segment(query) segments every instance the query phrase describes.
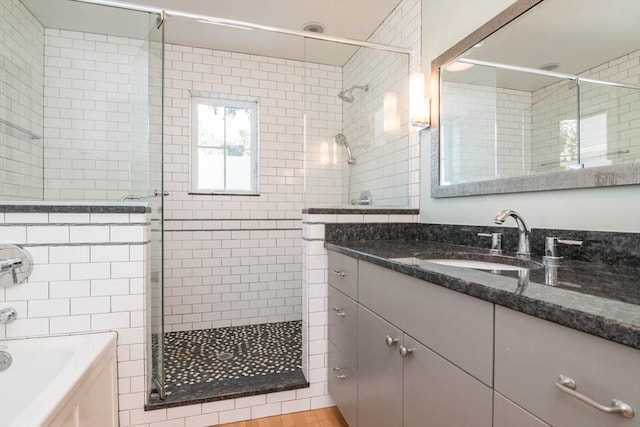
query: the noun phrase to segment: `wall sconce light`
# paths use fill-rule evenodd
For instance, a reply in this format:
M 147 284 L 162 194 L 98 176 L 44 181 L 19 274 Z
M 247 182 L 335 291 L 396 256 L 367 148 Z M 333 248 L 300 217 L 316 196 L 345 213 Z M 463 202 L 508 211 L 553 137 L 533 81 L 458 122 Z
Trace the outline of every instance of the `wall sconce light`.
M 430 98 L 425 97 L 425 84 L 424 73 L 418 72 L 413 72 L 410 77 L 410 118 L 412 126 L 424 129 L 430 127 Z

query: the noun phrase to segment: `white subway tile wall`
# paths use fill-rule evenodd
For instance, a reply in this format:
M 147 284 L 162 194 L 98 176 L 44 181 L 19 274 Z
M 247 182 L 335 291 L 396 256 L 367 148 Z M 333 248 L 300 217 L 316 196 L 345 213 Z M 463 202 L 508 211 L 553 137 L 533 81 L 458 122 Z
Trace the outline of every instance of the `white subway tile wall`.
M 362 191 L 371 191 L 374 206 L 386 206 L 419 207 L 419 132 L 409 124 L 409 84 L 408 71 L 421 71 L 421 3 L 416 0 L 403 0 L 367 41 L 409 48 L 411 52 L 409 56 L 361 48 L 343 67 L 343 87 L 369 84 L 369 92 L 354 91 L 355 100 L 352 104 L 343 103 L 344 133 L 352 145 L 357 162 L 354 166 L 344 163 L 342 184 L 346 202 L 358 198 Z
M 307 114 L 321 114 L 323 119 L 307 124 L 307 132 L 316 135 L 333 135 L 341 114 L 324 115 L 331 105 L 335 107 L 337 97 L 328 94 L 329 87 L 334 92 L 341 84 L 341 68 L 282 59 L 174 45 L 166 45 L 165 114 L 165 189 L 171 193 L 164 204 L 167 230 L 165 234 L 165 325 L 167 331 L 211 328 L 257 323 L 297 320 L 301 319 L 301 243 L 300 218 L 304 200 L 304 150 L 303 119 L 306 73 L 315 73 L 318 86 L 324 88 L 325 94 L 310 105 Z M 190 98 L 193 92 L 257 97 L 259 101 L 260 197 L 189 195 L 189 172 Z M 326 193 L 330 187 L 334 192 L 338 185 L 323 182 L 317 193 Z
M 499 177 L 523 176 L 532 171 L 546 171 L 563 170 L 570 159 L 577 160 L 577 151 L 565 149 L 561 135 L 561 121 L 578 121 L 577 89 L 570 87 L 566 81 L 560 81 L 532 92 L 453 82 L 447 82 L 443 89 L 445 93 L 443 105 L 449 116 L 457 119 L 449 121 L 444 116 L 442 122 L 446 135 L 451 142 L 450 147 L 451 167 L 445 179 L 452 182 L 461 182 Z M 582 162 L 593 161 L 592 165 L 606 165 L 610 161 L 636 162 L 640 155 L 632 146 L 631 141 L 640 137 L 640 95 L 637 91 L 583 82 L 580 87 L 580 111 L 582 126 Z M 586 77 L 606 80 L 608 76 L 614 76 L 617 81 L 638 85 L 640 81 L 640 50 L 581 73 Z M 585 130 L 590 118 L 602 118 L 602 128 Z M 474 146 L 468 144 L 470 134 L 474 136 Z M 589 145 L 601 145 L 592 149 L 590 160 Z M 594 130 L 603 132 L 594 134 Z
M 118 200 L 130 191 L 138 178 L 130 163 L 138 161 L 136 156 L 149 138 L 148 129 L 140 120 L 141 115 L 146 120 L 148 109 L 143 108 L 147 103 L 148 81 L 142 77 L 148 74 L 148 45 L 143 40 L 46 28 L 44 44 L 44 121 L 45 135 L 44 158 L 45 200 Z
M 347 167 L 345 149 L 334 141 L 336 134 L 343 132 L 343 102 L 336 96 L 342 87 L 342 68 L 318 64 L 307 63 L 305 67 L 304 85 L 305 83 L 304 110 L 306 127 L 305 174 L 305 206 L 309 207 L 326 206 L 338 206 L 347 204 L 347 195 L 343 194 L 343 175 L 342 170 Z
M 497 175 L 502 177 L 521 176 L 528 171 L 529 163 L 523 163 L 523 154 L 526 160 L 530 159 L 531 124 L 530 119 L 532 93 L 524 91 L 448 81 L 443 86 L 443 108 L 446 113 L 442 118 L 442 124 L 448 144 L 450 165 L 444 178 L 450 182 L 465 182 L 472 180 L 493 179 Z
M 600 116 L 603 120 L 602 134 L 593 135 L 594 128 L 588 132 L 582 129 L 581 135 L 583 146 L 598 145 L 603 141 L 607 143 L 592 153 L 606 161 L 603 163 L 592 163 L 593 166 L 607 165 L 607 159 L 616 162 L 637 162 L 640 157 L 640 152 L 633 148 L 633 141 L 640 139 L 640 91 L 583 82 L 580 85 L 580 110 L 583 127 L 589 119 Z M 564 169 L 564 165 L 560 165 L 561 152 L 565 148 L 557 144 L 560 137 L 560 121 L 565 120 L 577 120 L 577 92 L 575 88 L 571 89 L 566 81 L 560 81 L 533 92 L 532 129 L 532 169 L 546 172 Z M 581 73 L 580 76 L 604 80 L 608 80 L 640 86 L 640 49 Z M 589 154 L 584 152 L 582 161 L 589 161 Z
M 3 0 L 0 4 L 0 50 L 4 59 L 0 65 L 0 73 L 2 77 L 0 84 L 0 118 L 41 137 L 35 140 L 27 133 L 14 129 L 8 125 L 0 122 L 0 159 L 2 166 L 0 173 L 0 200 L 42 200 L 43 194 L 43 100 L 44 28 L 19 0 Z
M 304 365 L 312 385 L 307 389 L 144 412 L 148 381 L 145 367 L 150 361 L 150 321 L 149 216 L 135 214 L 50 214 L 31 217 L 27 223 L 15 217 L 1 224 L 1 242 L 27 244 L 37 263 L 29 283 L 0 290 L 0 302 L 11 305 L 26 316 L 10 325 L 0 327 L 0 337 L 21 337 L 117 329 L 120 421 L 121 427 L 208 426 L 223 422 L 332 406 L 326 387 L 326 256 L 320 242 L 313 243 L 303 257 L 301 210 L 303 206 L 303 119 L 305 78 L 316 70 L 328 104 L 316 103 L 307 110 L 322 112 L 318 133 L 307 125 L 307 131 L 330 138 L 342 118 L 333 91 L 342 87 L 341 69 L 293 61 L 170 45 L 167 49 L 165 178 L 170 195 L 165 206 L 168 227 L 178 238 L 167 238 L 167 262 L 173 262 L 172 251 L 182 255 L 180 268 L 187 278 L 195 278 L 195 285 L 184 280 L 185 295 L 176 294 L 196 316 L 182 323 L 197 327 L 199 313 L 204 327 L 214 323 L 197 310 L 220 303 L 231 303 L 227 321 L 240 323 L 303 316 L 308 326 L 304 328 Z M 51 126 L 44 130 L 51 176 L 47 176 L 49 198 L 117 199 L 130 190 L 122 182 L 133 181 L 124 168 L 131 138 L 137 136 L 135 113 L 130 110 L 144 94 L 135 78 L 144 60 L 141 41 L 47 29 L 46 75 L 47 81 L 45 112 Z M 261 124 L 261 197 L 188 196 L 188 90 L 259 96 L 265 122 Z M 406 0 L 376 33 L 377 41 L 403 45 L 403 40 L 413 40 L 412 67 L 419 63 L 419 31 L 420 9 L 418 0 Z M 215 303 L 215 292 L 200 306 L 197 280 L 215 269 L 221 282 L 230 278 L 228 300 Z M 418 153 L 409 149 L 410 195 L 417 207 Z M 316 183 L 318 193 L 333 193 L 330 198 L 337 198 L 341 178 Z M 266 292 L 267 308 L 247 306 L 242 297 L 253 293 Z M 90 148 L 101 155 L 88 162 L 72 153 Z M 293 297 L 300 302 L 300 294 L 289 294 L 295 281 L 306 301 L 296 313 Z M 79 227 L 92 227 L 93 242 L 83 237 Z M 118 126 L 105 128 L 104 117 L 116 119 Z M 246 289 L 246 283 L 258 283 L 258 289 Z M 62 169 L 63 158 L 73 166 Z M 418 139 L 410 134 L 409 148 Z M 324 233 L 314 226 L 313 237 Z M 392 219 L 375 216 L 376 222 Z M 60 62 L 53 57 L 59 49 Z M 339 219 L 329 214 L 327 221 Z M 215 251 L 226 254 L 216 258 Z M 243 264 L 245 257 L 253 263 Z
M 3 214 L 0 226 L 0 243 L 16 243 L 12 233 L 4 233 L 8 229 L 18 228 L 14 219 L 24 223 L 36 218 L 38 223 L 19 226 L 27 237 L 24 248 L 34 258 L 33 271 L 26 283 L 0 288 L 0 305 L 15 307 L 19 317 L 12 323 L 0 326 L 0 338 L 16 338 L 102 331 L 109 330 L 118 332 L 118 375 L 121 418 L 129 419 L 129 409 L 141 409 L 146 401 L 145 346 L 144 304 L 150 275 L 145 263 L 149 248 L 148 238 L 150 226 L 150 216 L 142 214 L 113 214 L 97 216 L 114 222 L 89 222 L 89 214 L 58 213 Z M 128 230 L 129 240 L 111 239 L 109 231 L 113 226 Z M 88 237 L 74 243 L 71 238 L 77 232 Z

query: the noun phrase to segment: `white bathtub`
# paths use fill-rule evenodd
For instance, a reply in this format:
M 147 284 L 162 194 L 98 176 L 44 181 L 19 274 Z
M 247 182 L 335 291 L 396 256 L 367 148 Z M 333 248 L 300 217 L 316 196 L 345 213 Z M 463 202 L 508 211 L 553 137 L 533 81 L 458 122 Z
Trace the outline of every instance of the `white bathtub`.
M 0 341 L 0 349 L 11 354 L 13 362 L 8 369 L 0 373 L 0 386 L 2 390 L 0 397 L 0 427 L 113 427 L 117 426 L 116 333 L 93 334 Z

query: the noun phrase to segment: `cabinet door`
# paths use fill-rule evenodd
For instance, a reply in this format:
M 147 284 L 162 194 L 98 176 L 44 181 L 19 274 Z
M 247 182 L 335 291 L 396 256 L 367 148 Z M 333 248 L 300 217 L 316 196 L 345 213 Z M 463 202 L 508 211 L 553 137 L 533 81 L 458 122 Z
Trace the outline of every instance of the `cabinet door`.
M 560 374 L 575 380 L 575 391 L 607 407 L 615 399 L 630 405 L 637 412 L 640 408 L 640 351 L 574 330 L 554 323 L 501 307 L 497 306 L 495 330 L 495 390 L 550 425 L 557 427 L 640 427 L 640 415 L 629 419 L 617 414 L 603 412 L 556 387 Z
M 549 425 L 540 420 L 504 397 L 498 393 L 494 393 L 494 422 L 493 427 L 549 427 Z
M 337 290 L 333 286 L 329 286 L 328 297 L 328 337 L 346 359 L 346 362 L 357 369 L 357 304 L 351 299 Z
M 403 404 L 404 418 L 404 427 L 492 427 L 492 390 L 481 382 L 441 357 L 406 334 L 404 340 L 404 346 L 412 351 L 404 360 L 404 400 Z M 521 427 L 515 425 L 511 427 Z
M 397 349 L 402 342 L 402 333 L 396 328 L 365 308 L 359 306 L 358 317 L 358 420 L 360 426 L 373 427 L 402 427 L 402 403 L 403 361 Z M 388 347 L 385 339 L 388 336 L 399 341 Z
M 361 261 L 359 265 L 359 302 L 459 367 L 482 381 L 490 387 L 493 383 L 493 331 L 494 311 L 493 304 L 458 292 L 375 265 Z
M 343 417 L 350 427 L 358 427 L 357 412 L 357 382 L 358 384 L 357 372 L 347 362 L 339 350 L 329 340 L 328 347 L 328 361 L 329 365 L 328 380 L 328 390 L 331 397 L 341 413 Z

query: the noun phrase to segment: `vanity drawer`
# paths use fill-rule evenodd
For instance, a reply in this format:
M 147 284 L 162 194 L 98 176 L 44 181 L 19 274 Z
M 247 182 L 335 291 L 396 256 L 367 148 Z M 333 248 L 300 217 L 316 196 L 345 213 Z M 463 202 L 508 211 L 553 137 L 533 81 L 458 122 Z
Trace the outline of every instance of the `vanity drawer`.
M 328 361 L 329 365 L 328 370 L 328 390 L 331 397 L 343 416 L 349 427 L 357 427 L 358 423 L 357 416 L 357 387 L 358 383 L 357 372 L 352 366 L 348 364 L 340 351 L 330 341 L 328 344 Z
M 357 301 L 358 271 L 358 264 L 357 259 L 341 254 L 330 251 L 328 253 L 328 283 L 345 294 Z
M 492 386 L 493 372 L 493 325 L 494 311 L 493 304 L 366 262 L 359 262 L 359 293 L 360 303 L 410 335 L 443 357 L 488 385 Z
M 497 306 L 495 332 L 495 390 L 552 426 L 557 427 L 640 427 L 640 414 L 628 419 L 618 414 L 608 414 L 600 411 L 561 390 L 555 385 L 561 374 L 575 380 L 576 391 L 605 406 L 610 406 L 613 398 L 629 404 L 636 411 L 640 411 L 640 351 L 512 310 Z
M 358 313 L 357 305 L 353 300 L 331 286 L 329 286 L 328 297 L 328 336 L 330 340 L 344 356 L 349 364 L 357 368 L 357 332 L 358 322 L 357 311 Z

